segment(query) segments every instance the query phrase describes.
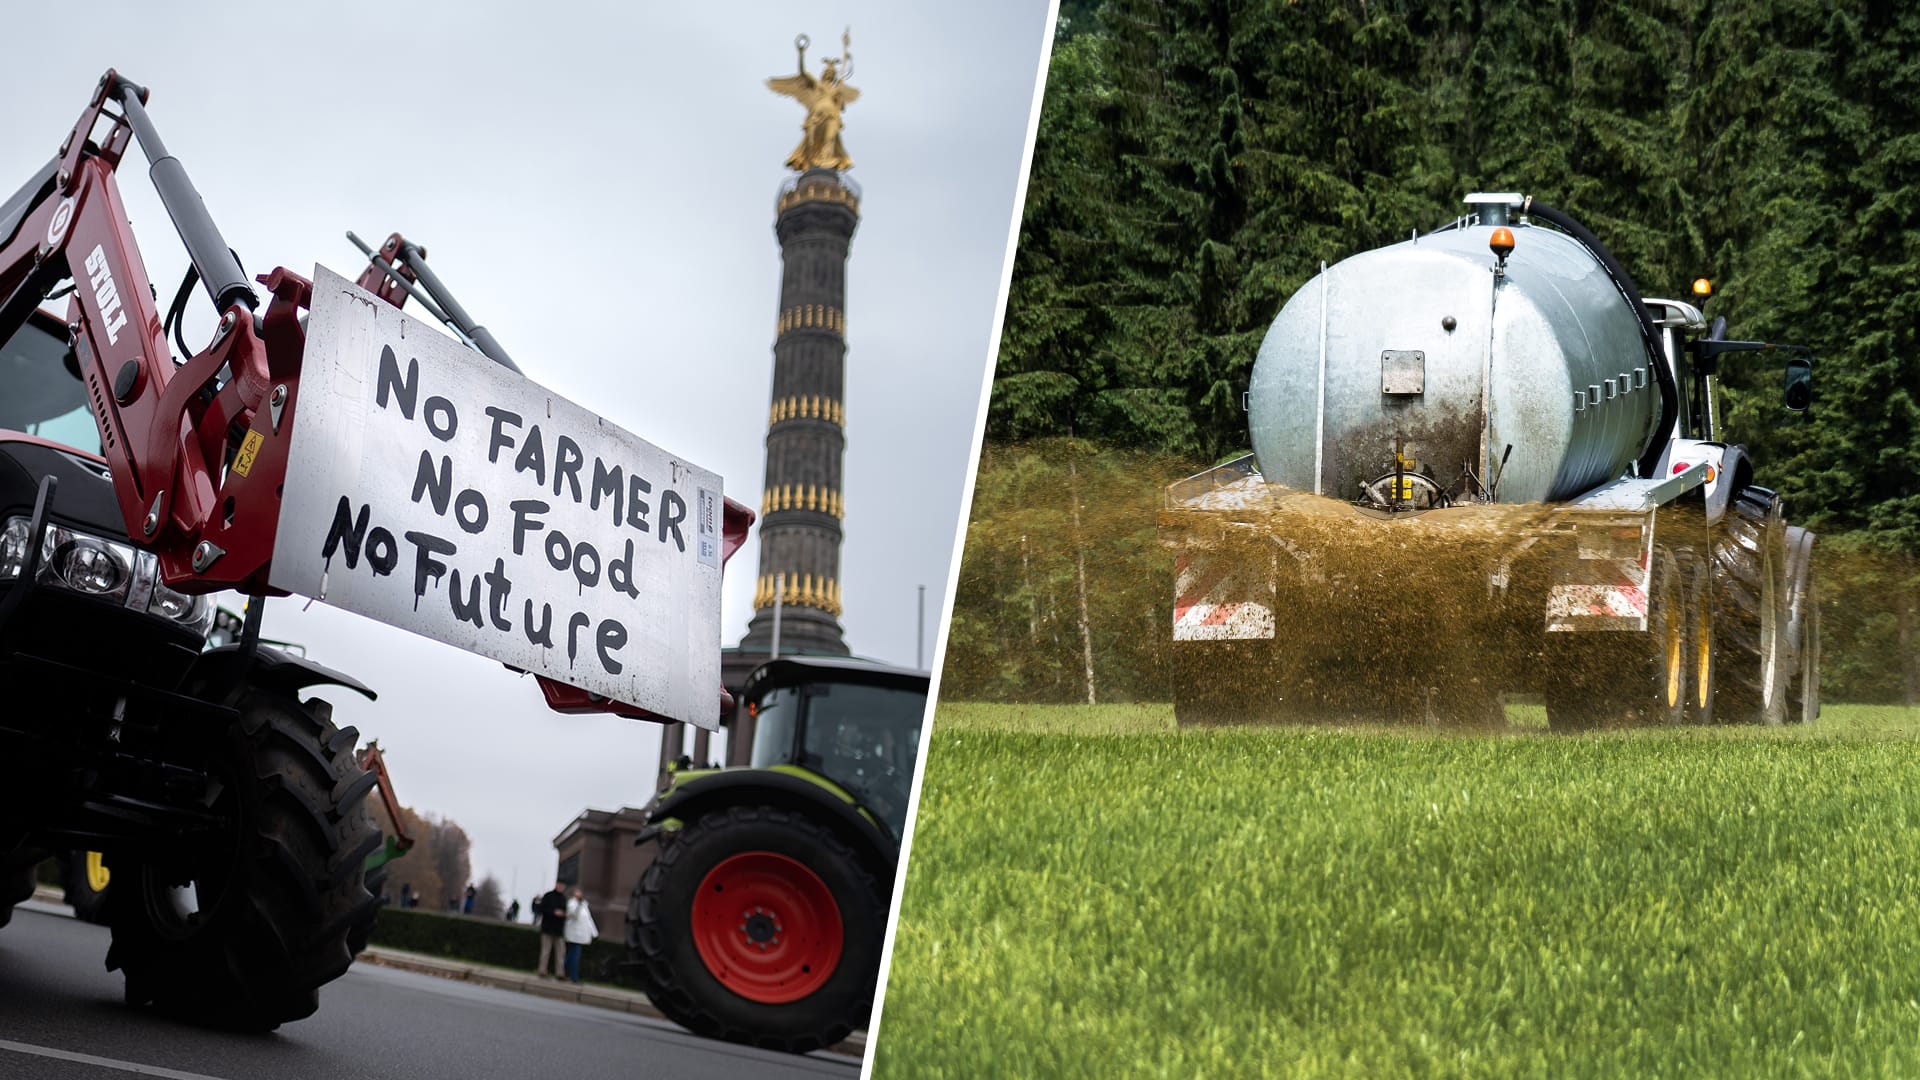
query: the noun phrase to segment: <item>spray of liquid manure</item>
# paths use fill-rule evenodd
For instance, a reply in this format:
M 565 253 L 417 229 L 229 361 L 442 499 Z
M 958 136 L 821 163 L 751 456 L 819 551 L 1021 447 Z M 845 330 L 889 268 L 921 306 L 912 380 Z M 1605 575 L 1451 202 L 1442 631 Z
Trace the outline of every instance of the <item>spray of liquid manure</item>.
M 983 455 L 942 677 L 943 700 L 1043 704 L 1165 702 L 1183 695 L 1214 723 L 1416 724 L 1467 731 L 1538 727 L 1546 722 L 1540 705 L 1550 688 L 1656 681 L 1657 644 L 1646 633 L 1548 634 L 1543 601 L 1554 558 L 1573 554 L 1550 534 L 1555 508 L 1543 505 L 1479 505 L 1392 516 L 1273 485 L 1250 486 L 1179 508 L 1169 507 L 1168 485 L 1204 466 L 1189 459 L 1059 441 L 988 445 Z M 1900 648 L 1903 603 L 1910 623 L 1919 575 L 1908 560 L 1824 543 L 1815 552 L 1828 700 L 1900 700 L 1913 654 Z M 1174 641 L 1177 583 L 1182 549 L 1195 545 L 1271 587 L 1272 635 L 1250 640 Z M 1659 541 L 1698 545 L 1703 523 L 1679 511 L 1663 514 Z M 1623 713 L 1602 724 L 1653 722 Z

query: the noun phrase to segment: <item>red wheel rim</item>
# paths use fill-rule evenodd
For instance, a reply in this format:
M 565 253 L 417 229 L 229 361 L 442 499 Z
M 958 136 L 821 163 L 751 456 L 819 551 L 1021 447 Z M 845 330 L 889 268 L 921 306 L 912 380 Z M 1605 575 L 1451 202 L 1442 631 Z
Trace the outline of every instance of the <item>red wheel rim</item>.
M 720 862 L 702 879 L 692 911 L 691 926 L 695 947 L 711 975 L 735 994 L 762 1004 L 782 1004 L 799 1000 L 818 990 L 836 969 L 844 943 L 841 913 L 825 883 L 803 863 L 773 852 L 757 851 L 737 854 Z

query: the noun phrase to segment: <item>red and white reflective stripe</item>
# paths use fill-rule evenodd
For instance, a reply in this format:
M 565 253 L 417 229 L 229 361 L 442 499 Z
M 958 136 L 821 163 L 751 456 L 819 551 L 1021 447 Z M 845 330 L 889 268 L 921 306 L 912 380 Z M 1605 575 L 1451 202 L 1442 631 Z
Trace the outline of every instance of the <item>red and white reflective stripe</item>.
M 1183 553 L 1176 557 L 1177 574 L 1173 640 L 1229 640 L 1272 639 L 1275 633 L 1271 568 L 1262 581 L 1254 568 L 1238 565 L 1234 559 L 1209 557 L 1206 553 Z
M 1551 632 L 1594 630 L 1644 630 L 1648 626 L 1652 530 L 1644 526 L 1631 536 L 1637 541 L 1627 553 L 1620 550 L 1628 536 L 1616 527 L 1612 536 L 1593 530 L 1583 530 L 1580 539 L 1580 557 L 1563 565 L 1559 581 L 1551 587 L 1547 598 L 1546 629 Z
M 1548 603 L 1549 620 L 1573 618 L 1644 619 L 1648 613 L 1647 593 L 1644 588 L 1631 586 L 1577 585 L 1558 585 L 1551 590 Z
M 1179 625 L 1187 621 L 1196 606 L 1213 607 L 1218 605 L 1205 603 L 1206 596 L 1215 590 L 1232 569 L 1225 560 L 1201 558 L 1203 570 L 1194 570 L 1191 556 L 1183 553 L 1176 558 L 1176 580 L 1175 623 Z

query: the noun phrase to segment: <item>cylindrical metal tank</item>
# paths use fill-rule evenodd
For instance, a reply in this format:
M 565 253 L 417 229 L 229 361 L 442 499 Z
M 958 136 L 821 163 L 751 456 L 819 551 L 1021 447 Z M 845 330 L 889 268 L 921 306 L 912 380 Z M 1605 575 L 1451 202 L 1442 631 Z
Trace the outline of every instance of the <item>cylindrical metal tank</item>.
M 1269 330 L 1257 358 L 1250 383 L 1250 433 L 1261 472 L 1269 481 L 1350 501 L 1362 498 L 1366 484 L 1395 471 L 1398 444 L 1405 471 L 1423 474 L 1457 500 L 1494 486 L 1499 503 L 1565 500 L 1622 475 L 1654 435 L 1661 412 L 1660 392 L 1636 315 L 1603 268 L 1582 244 L 1557 230 L 1512 223 L 1513 248 L 1500 275 L 1489 243 L 1495 228 L 1474 224 L 1363 253 L 1328 268 L 1291 297 Z

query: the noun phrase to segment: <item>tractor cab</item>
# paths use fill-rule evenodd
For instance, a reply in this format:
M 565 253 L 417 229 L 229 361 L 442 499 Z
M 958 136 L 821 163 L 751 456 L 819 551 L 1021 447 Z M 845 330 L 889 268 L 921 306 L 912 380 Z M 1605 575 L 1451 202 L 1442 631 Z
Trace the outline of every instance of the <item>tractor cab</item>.
M 97 425 L 88 406 L 83 385 L 76 375 L 65 323 L 43 310 L 35 310 L 17 333 L 0 345 L 0 429 L 17 432 L 97 454 L 100 448 Z
M 209 598 L 178 593 L 160 580 L 158 560 L 150 550 L 130 541 L 107 462 L 102 458 L 99 430 L 62 319 L 36 308 L 10 337 L 0 342 L 0 637 L 16 647 L 26 642 L 39 658 L 162 687 L 173 687 L 197 658 L 214 610 Z
M 750 763 L 754 769 L 795 768 L 817 775 L 844 789 L 856 803 L 879 820 L 897 843 L 904 830 L 912 777 L 925 713 L 929 679 L 925 673 L 844 659 L 794 657 L 772 660 L 749 676 L 743 692 L 744 710 L 755 721 Z

